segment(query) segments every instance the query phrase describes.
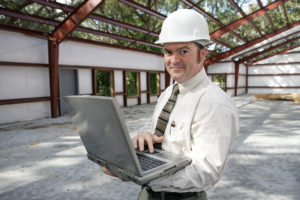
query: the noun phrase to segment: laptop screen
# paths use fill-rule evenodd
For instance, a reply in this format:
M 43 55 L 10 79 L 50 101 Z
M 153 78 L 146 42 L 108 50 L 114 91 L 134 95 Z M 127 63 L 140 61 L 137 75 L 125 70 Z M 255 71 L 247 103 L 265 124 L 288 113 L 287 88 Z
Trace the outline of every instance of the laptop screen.
M 120 116 L 119 106 L 114 98 L 109 97 L 91 96 L 69 96 L 65 98 L 68 103 L 69 110 L 72 116 L 78 130 L 87 152 L 93 155 L 97 158 L 113 164 L 121 168 L 127 169 L 135 174 L 140 175 L 137 165 L 135 165 L 136 161 L 133 155 L 135 152 L 132 147 L 131 140 L 129 137 L 128 131 L 123 121 Z

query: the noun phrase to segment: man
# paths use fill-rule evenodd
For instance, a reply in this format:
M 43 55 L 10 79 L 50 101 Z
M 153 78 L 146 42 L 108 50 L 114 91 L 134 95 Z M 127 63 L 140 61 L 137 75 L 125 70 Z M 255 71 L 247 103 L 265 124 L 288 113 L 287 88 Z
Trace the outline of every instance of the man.
M 172 79 L 176 81 L 173 85 L 169 86 L 160 96 L 154 112 L 152 120 L 153 124 L 152 131 L 147 131 L 139 133 L 133 140 L 133 144 L 136 149 L 143 151 L 146 145 L 152 153 L 154 145 L 161 144 L 161 149 L 191 157 L 193 162 L 183 169 L 178 171 L 174 174 L 151 181 L 148 185 L 143 187 L 139 195 L 139 199 L 196 199 L 203 200 L 207 199 L 206 194 L 204 191 L 217 183 L 223 171 L 228 154 L 234 138 L 238 133 L 238 112 L 229 96 L 228 96 L 215 84 L 213 84 L 207 76 L 203 66 L 206 53 L 204 46 L 209 43 L 209 33 L 207 23 L 201 14 L 193 10 L 187 9 L 181 9 L 169 15 L 164 22 L 162 28 L 158 41 L 156 43 L 164 44 L 164 59 L 166 68 Z M 170 96 L 173 98 L 171 108 L 168 112 L 165 105 L 168 104 Z M 107 170 L 103 170 L 109 174 Z

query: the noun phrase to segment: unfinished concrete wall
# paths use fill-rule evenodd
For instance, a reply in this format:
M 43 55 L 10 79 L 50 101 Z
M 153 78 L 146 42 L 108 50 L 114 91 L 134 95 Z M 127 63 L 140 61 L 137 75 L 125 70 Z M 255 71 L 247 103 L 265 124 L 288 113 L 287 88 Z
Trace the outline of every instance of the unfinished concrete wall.
M 49 98 L 50 92 L 48 62 L 48 41 L 20 33 L 4 30 L 0 30 L 0 99 L 3 103 L 0 106 L 0 124 L 48 117 L 51 115 Z M 141 83 L 140 81 L 141 90 L 147 90 L 147 79 L 145 76 L 149 70 L 156 71 L 164 71 L 163 56 L 136 51 L 119 49 L 111 47 L 107 47 L 70 41 L 67 41 L 60 44 L 59 51 L 59 66 L 68 67 L 78 69 L 78 84 L 79 94 L 93 94 L 92 71 L 93 68 L 112 68 L 114 76 L 114 86 L 115 92 L 123 93 L 123 71 L 128 70 L 141 71 Z M 123 95 L 115 95 L 119 103 L 123 106 L 124 99 Z M 27 102 L 25 101 L 32 98 L 42 99 L 43 96 L 45 99 L 39 102 Z M 128 105 L 136 105 L 138 100 L 133 98 L 128 100 Z M 141 103 L 147 103 L 146 94 L 141 94 Z M 164 83 L 164 76 L 161 76 L 160 82 Z M 26 103 L 20 103 L 19 99 L 24 100 Z M 19 103 L 10 103 L 16 100 Z M 157 98 L 151 98 L 152 102 Z M 16 62 L 16 65 L 11 64 Z
M 50 95 L 49 84 L 49 75 L 48 68 L 43 66 L 33 65 L 37 63 L 42 64 L 47 64 L 48 60 L 47 41 L 40 39 L 31 37 L 18 33 L 0 30 L 0 61 L 5 62 L 13 62 L 34 63 L 31 65 L 26 65 L 22 66 L 18 65 L 0 65 L 0 100 L 29 98 L 42 97 L 46 97 Z M 0 105 L 0 124 L 31 119 L 43 118 L 50 116 L 50 101 L 43 101 L 40 102 L 12 104 Z
M 265 60 L 259 62 L 252 66 L 249 66 L 248 73 L 249 73 L 248 82 L 249 90 L 248 88 L 248 93 L 274 93 L 278 94 L 295 93 L 300 93 L 300 47 L 291 52 L 282 55 L 278 55 Z
M 225 74 L 226 76 L 226 93 L 230 95 L 230 96 L 234 96 L 235 80 L 235 66 L 234 62 L 227 61 L 225 62 L 216 63 L 208 67 L 208 71 L 207 72 L 208 76 L 212 79 L 212 75 L 215 74 Z M 245 87 L 246 85 L 246 66 L 242 65 L 240 65 L 239 69 L 238 86 L 237 91 L 237 95 L 244 94 L 246 91 Z
M 60 46 L 60 52 L 59 63 L 62 64 L 72 65 L 93 66 L 98 66 L 110 68 L 119 68 L 139 70 L 163 70 L 163 66 L 164 66 L 162 57 L 157 55 L 144 53 L 143 52 L 133 51 L 126 50 L 109 47 L 100 47 L 95 45 L 89 44 L 80 43 L 71 41 L 65 41 Z
M 237 92 L 237 96 L 243 94 L 247 93 L 246 92 L 246 83 L 247 75 L 246 77 L 247 72 L 247 68 L 244 64 L 240 64 L 239 67 L 238 83 Z

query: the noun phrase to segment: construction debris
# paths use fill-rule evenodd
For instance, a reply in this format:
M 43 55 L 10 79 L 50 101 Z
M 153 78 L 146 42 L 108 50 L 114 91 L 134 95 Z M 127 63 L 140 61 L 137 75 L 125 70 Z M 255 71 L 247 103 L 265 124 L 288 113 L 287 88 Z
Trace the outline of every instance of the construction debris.
M 256 93 L 258 94 L 254 94 L 254 97 L 257 101 L 257 99 L 274 100 L 281 100 L 294 101 L 295 104 L 300 104 L 300 93 L 281 94 L 276 94 L 260 93 Z

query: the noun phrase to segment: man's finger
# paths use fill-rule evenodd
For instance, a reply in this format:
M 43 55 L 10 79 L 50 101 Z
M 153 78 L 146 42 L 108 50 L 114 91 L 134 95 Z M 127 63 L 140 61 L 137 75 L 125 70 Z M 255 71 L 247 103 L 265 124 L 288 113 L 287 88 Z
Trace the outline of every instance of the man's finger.
M 162 143 L 164 139 L 164 136 L 158 136 L 154 135 L 153 139 L 154 143 Z
M 134 149 L 137 149 L 138 145 L 137 144 L 138 142 L 137 137 L 138 136 L 134 137 L 133 141 L 133 145 Z
M 107 168 L 103 167 L 102 168 L 103 172 L 108 175 L 116 177 L 116 175 L 110 172 Z
M 147 143 L 149 151 L 151 152 L 149 153 L 153 153 L 154 151 L 153 143 L 153 139 L 152 135 L 148 134 L 146 136 L 145 134 L 145 139 Z
M 138 142 L 139 148 L 140 151 L 144 151 L 144 136 L 140 135 L 138 138 Z

